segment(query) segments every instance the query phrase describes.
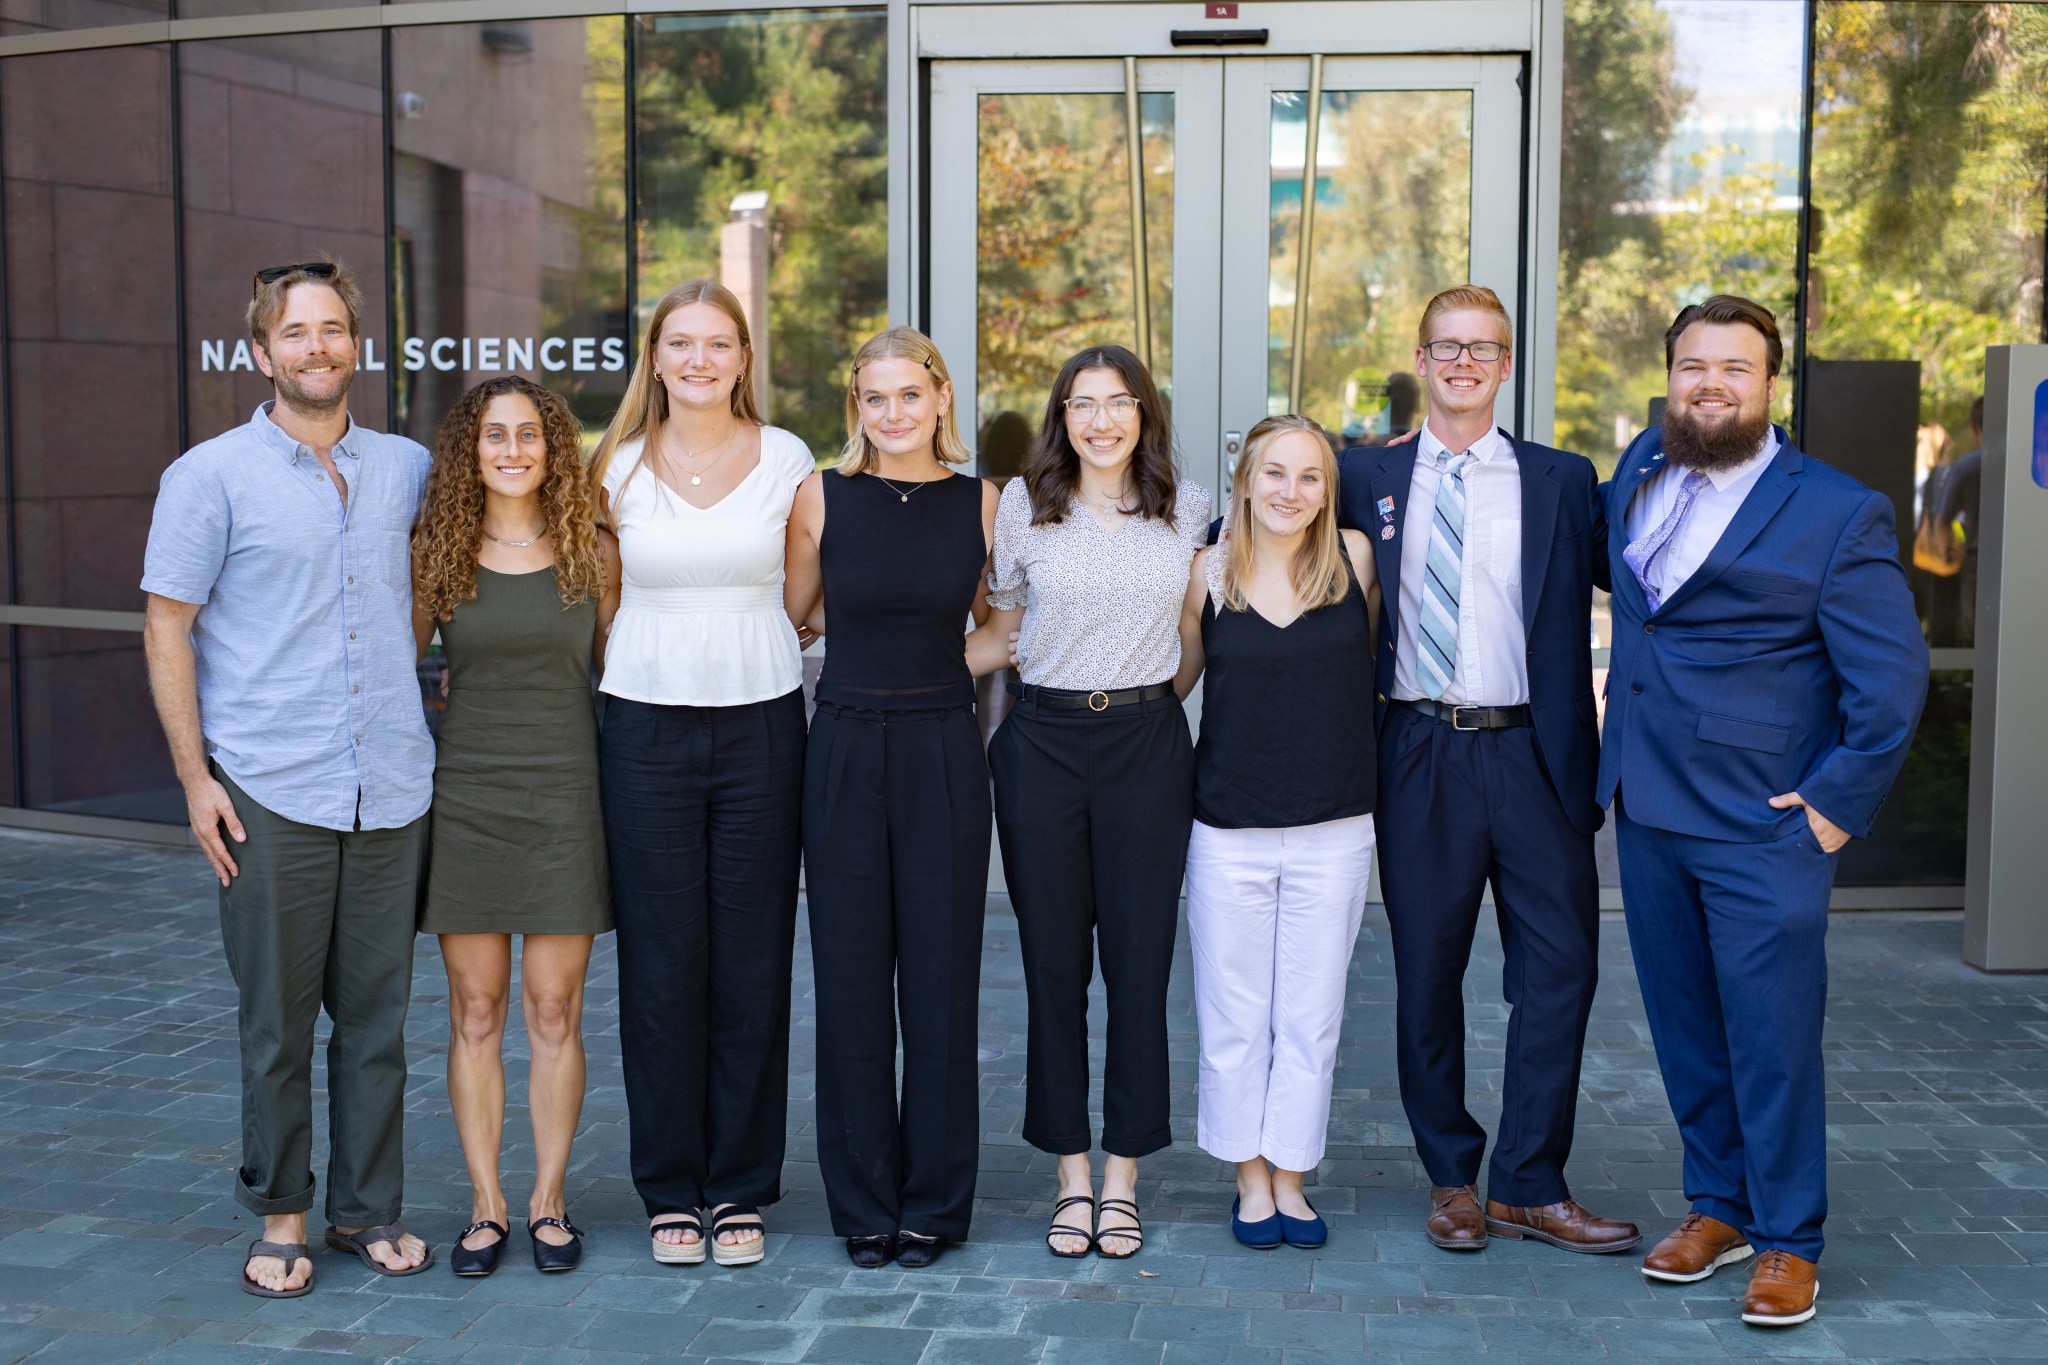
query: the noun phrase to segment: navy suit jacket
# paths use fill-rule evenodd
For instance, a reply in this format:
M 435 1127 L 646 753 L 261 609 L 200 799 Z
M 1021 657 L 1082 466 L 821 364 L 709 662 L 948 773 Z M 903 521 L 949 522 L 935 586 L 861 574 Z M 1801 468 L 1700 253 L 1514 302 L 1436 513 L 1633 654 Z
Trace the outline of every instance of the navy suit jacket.
M 1517 458 L 1522 494 L 1522 594 L 1531 712 L 1540 754 L 1571 825 L 1589 836 L 1602 824 L 1602 804 L 1593 799 L 1599 740 L 1590 666 L 1591 587 L 1607 587 L 1606 521 L 1594 468 L 1586 457 L 1510 437 Z M 1376 663 L 1376 721 L 1382 725 L 1395 674 L 1395 654 L 1399 635 L 1401 548 L 1407 535 L 1428 535 L 1433 508 L 1411 506 L 1409 495 L 1419 441 L 1392 446 L 1350 448 L 1340 456 L 1340 525 L 1361 530 L 1372 540 L 1383 599 Z M 1390 522 L 1378 510 L 1385 498 L 1393 501 Z
M 1661 432 L 1653 427 L 1630 445 L 1606 490 L 1612 582 L 1613 640 L 1598 798 L 1604 805 L 1620 793 L 1630 819 L 1655 828 L 1726 841 L 1763 842 L 1787 836 L 1806 820 L 1800 809 L 1773 810 L 1768 798 L 1797 790 L 1814 809 L 1853 836 L 1864 837 L 1904 762 L 1927 689 L 1929 660 L 1899 555 L 1890 500 L 1848 475 L 1798 451 L 1786 436 L 1706 560 L 1654 613 L 1623 555 L 1627 507 L 1646 479 L 1662 467 Z

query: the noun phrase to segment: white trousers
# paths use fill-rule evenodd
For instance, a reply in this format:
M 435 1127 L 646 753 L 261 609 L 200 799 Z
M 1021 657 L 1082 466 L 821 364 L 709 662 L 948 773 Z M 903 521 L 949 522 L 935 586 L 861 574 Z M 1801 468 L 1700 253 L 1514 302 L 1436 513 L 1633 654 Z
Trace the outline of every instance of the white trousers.
M 1281 1169 L 1307 1172 L 1319 1163 L 1325 1152 L 1333 1080 L 1350 960 L 1362 917 L 1375 837 L 1370 814 L 1315 825 L 1280 829 L 1221 829 L 1194 822 L 1187 861 L 1188 912 L 1199 1036 L 1198 1142 L 1206 1151 L 1225 1161 L 1240 1162 L 1263 1156 Z

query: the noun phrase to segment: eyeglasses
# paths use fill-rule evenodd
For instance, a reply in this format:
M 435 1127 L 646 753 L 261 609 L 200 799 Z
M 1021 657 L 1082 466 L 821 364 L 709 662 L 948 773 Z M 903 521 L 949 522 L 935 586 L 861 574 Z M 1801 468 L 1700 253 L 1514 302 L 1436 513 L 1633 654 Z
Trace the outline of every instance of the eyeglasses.
M 1125 395 L 1112 398 L 1104 402 L 1091 398 L 1071 398 L 1063 401 L 1069 419 L 1085 424 L 1092 422 L 1099 411 L 1105 408 L 1113 421 L 1120 424 L 1130 422 L 1138 413 L 1141 404 L 1136 398 Z
M 1452 362 L 1457 360 L 1462 352 L 1468 352 L 1474 361 L 1491 362 L 1499 360 L 1509 350 L 1506 344 L 1492 341 L 1462 342 L 1447 339 L 1429 342 L 1424 348 L 1428 355 L 1439 362 Z
M 337 273 L 337 265 L 327 261 L 317 261 L 275 266 L 257 270 L 252 277 L 252 295 L 266 285 L 296 273 L 319 279 L 332 279 Z

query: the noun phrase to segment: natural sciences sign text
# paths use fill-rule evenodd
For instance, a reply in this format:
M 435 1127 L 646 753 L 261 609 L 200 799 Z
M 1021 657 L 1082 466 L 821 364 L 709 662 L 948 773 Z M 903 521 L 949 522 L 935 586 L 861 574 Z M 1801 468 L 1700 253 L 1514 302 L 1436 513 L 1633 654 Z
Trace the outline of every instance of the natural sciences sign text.
M 405 338 L 400 351 L 400 368 L 409 371 L 434 370 L 469 373 L 541 370 L 551 372 L 622 371 L 628 364 L 624 339 L 616 337 L 471 337 Z M 201 371 L 257 370 L 249 341 L 201 340 Z M 364 337 L 359 368 L 373 372 L 387 369 L 386 354 L 375 338 Z

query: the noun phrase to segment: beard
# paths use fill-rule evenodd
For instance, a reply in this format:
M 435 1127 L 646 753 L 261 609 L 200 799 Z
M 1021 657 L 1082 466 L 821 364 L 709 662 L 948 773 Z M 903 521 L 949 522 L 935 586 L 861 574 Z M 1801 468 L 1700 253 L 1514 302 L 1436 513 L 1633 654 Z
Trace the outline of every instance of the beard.
M 1683 409 L 1667 408 L 1662 421 L 1662 449 L 1668 461 L 1705 473 L 1735 468 L 1758 454 L 1770 425 L 1768 408 L 1760 408 L 1754 413 L 1740 412 L 1726 420 L 1704 422 Z
M 341 381 L 331 393 L 311 393 L 299 380 L 299 370 L 278 370 L 273 377 L 277 398 L 289 409 L 312 416 L 328 416 L 344 406 L 354 375 L 354 369 L 330 358 L 321 361 L 307 363 L 337 365 Z

